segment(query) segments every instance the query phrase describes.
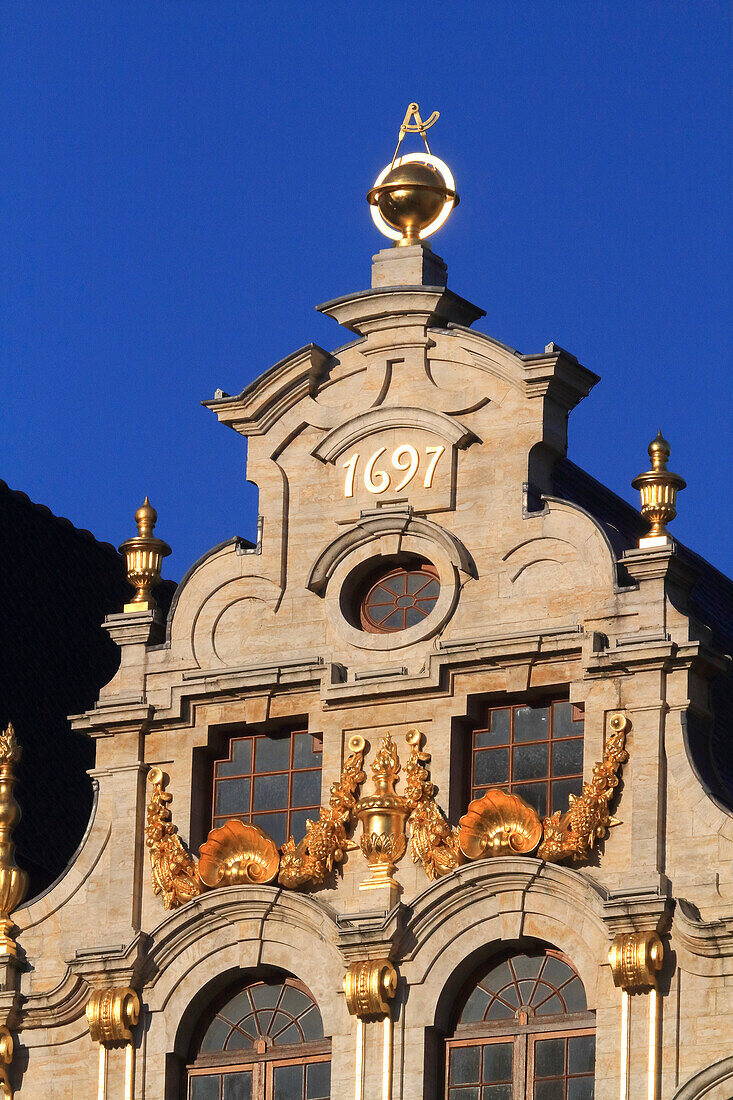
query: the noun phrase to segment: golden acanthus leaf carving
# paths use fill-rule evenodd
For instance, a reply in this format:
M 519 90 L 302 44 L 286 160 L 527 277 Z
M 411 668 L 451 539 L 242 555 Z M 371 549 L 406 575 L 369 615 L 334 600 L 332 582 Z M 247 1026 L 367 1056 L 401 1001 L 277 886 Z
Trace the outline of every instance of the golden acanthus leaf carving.
M 619 773 L 628 756 L 625 746 L 626 733 L 630 727 L 630 722 L 623 714 L 617 713 L 610 720 L 611 734 L 607 742 L 602 760 L 594 765 L 591 781 L 583 784 L 582 792 L 578 797 L 571 795 L 569 809 L 563 813 L 559 811 L 543 819 L 543 839 L 537 854 L 540 858 L 549 862 L 559 862 L 570 857 L 575 863 L 586 857 L 594 847 L 596 841 L 606 836 L 609 828 L 619 823 L 609 812 L 608 805 L 619 782 Z
M 454 870 L 462 861 L 458 843 L 457 831 L 452 828 L 435 801 L 435 787 L 425 766 L 430 760 L 431 754 L 421 749 L 422 734 L 415 728 L 408 732 L 406 739 L 412 750 L 405 766 L 405 789 L 404 793 L 411 810 L 407 823 L 410 845 L 411 856 L 414 863 L 420 862 L 427 876 L 431 881 Z
M 342 860 L 348 839 L 347 832 L 356 803 L 355 793 L 365 778 L 363 767 L 364 739 L 356 734 L 349 741 L 350 754 L 344 763 L 340 781 L 331 785 L 329 806 L 320 808 L 318 821 L 307 821 L 305 838 L 297 846 L 291 837 L 282 847 L 278 881 L 281 886 L 295 888 L 307 883 L 319 885 L 323 882 L 326 874 L 332 870 L 334 863 Z
M 145 842 L 150 852 L 153 890 L 156 895 L 162 895 L 164 908 L 168 910 L 177 908 L 203 892 L 195 861 L 185 849 L 172 822 L 170 806 L 173 796 L 163 789 L 165 778 L 161 769 L 155 767 L 150 769 L 148 780 L 153 788 L 147 808 L 147 821 L 145 831 Z

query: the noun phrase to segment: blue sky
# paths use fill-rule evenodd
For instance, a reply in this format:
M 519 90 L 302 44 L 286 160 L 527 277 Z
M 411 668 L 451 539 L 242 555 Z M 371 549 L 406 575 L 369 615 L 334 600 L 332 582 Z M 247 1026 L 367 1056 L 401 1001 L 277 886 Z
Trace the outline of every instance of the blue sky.
M 236 393 L 269 365 L 311 340 L 332 349 L 348 338 L 333 322 L 313 312 L 316 303 L 368 286 L 371 255 L 382 245 L 363 198 L 391 151 L 408 101 L 442 113 L 430 142 L 455 173 L 462 204 L 432 244 L 448 263 L 450 286 L 488 311 L 478 328 L 527 353 L 555 340 L 603 378 L 570 419 L 570 457 L 633 503 L 629 480 L 648 465 L 646 446 L 660 426 L 673 446 L 671 466 L 689 481 L 672 532 L 723 570 L 733 574 L 730 510 L 733 497 L 731 348 L 732 186 L 731 9 L 727 1 L 525 2 L 260 3 L 195 0 L 79 0 L 38 4 L 5 0 L 0 11 L 0 225 L 0 364 L 5 400 L 0 445 L 0 478 L 115 545 L 133 532 L 132 515 L 146 492 L 159 511 L 158 533 L 174 547 L 168 573 L 177 579 L 205 549 L 235 534 L 254 537 L 257 493 L 244 482 L 245 442 L 199 406 L 218 387 Z

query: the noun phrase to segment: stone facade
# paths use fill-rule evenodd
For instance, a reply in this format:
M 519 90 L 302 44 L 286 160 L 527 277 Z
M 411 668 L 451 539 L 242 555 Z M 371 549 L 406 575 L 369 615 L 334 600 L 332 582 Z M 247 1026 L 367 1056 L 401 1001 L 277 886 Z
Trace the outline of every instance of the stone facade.
M 721 615 L 731 590 L 710 568 L 674 543 L 642 548 L 608 511 L 607 492 L 585 477 L 586 507 L 556 489 L 567 451 L 567 416 L 599 379 L 554 344 L 525 356 L 470 327 L 483 312 L 445 287 L 445 266 L 424 245 L 382 251 L 374 258 L 372 288 L 319 306 L 355 337 L 334 354 L 311 344 L 274 366 L 236 397 L 218 396 L 206 406 L 248 440 L 247 477 L 259 487 L 261 519 L 257 546 L 239 538 L 219 545 L 193 565 L 179 586 L 167 618 L 150 611 L 110 616 L 105 626 L 121 651 L 121 667 L 94 707 L 72 722 L 96 744 L 95 807 L 83 845 L 62 880 L 15 912 L 22 961 L 8 966 L 2 1004 L 18 1042 L 9 1077 L 23 1100 L 182 1097 L 197 1027 L 215 998 L 240 975 L 283 972 L 304 982 L 320 1010 L 331 1054 L 331 1096 L 367 1100 L 436 1100 L 444 1095 L 444 1041 L 469 974 L 509 944 L 546 943 L 568 958 L 582 980 L 596 1031 L 595 1097 L 727 1098 L 733 1089 L 733 817 L 695 759 L 688 730 L 693 719 L 705 752 L 714 740 L 710 687 L 730 671 L 719 641 Z M 478 706 L 558 697 L 584 709 L 584 779 L 603 756 L 613 714 L 628 719 L 628 755 L 611 809 L 620 822 L 584 861 L 562 865 L 518 853 L 468 861 L 432 882 L 408 853 L 397 862 L 394 885 L 360 889 L 369 872 L 363 853 L 353 843 L 320 886 L 241 883 L 208 890 L 168 912 L 152 890 L 145 834 L 149 768 L 165 772 L 177 834 L 195 854 L 211 827 L 212 756 L 231 734 L 290 721 L 322 736 L 322 804 L 339 778 L 353 736 L 366 739 L 364 791 L 371 791 L 371 764 L 387 730 L 406 765 L 408 730 L 421 730 L 438 804 L 456 826 L 465 810 L 466 731 Z M 406 560 L 431 563 L 440 593 L 428 617 L 391 634 L 364 630 L 358 613 L 360 592 L 375 568 Z M 665 949 L 657 990 L 625 993 L 614 985 L 607 954 L 615 936 L 658 931 Z M 388 1020 L 350 1016 L 343 989 L 344 973 L 355 962 L 390 959 L 399 974 Z M 101 1049 L 90 1036 L 84 1009 L 93 990 L 136 989 L 143 1005 L 130 1047 L 119 1041 Z M 659 1060 L 650 1072 L 649 1005 L 659 1000 Z M 709 616 L 695 608 L 704 582 L 722 592 Z M 629 1012 L 628 1059 L 621 1046 L 622 1004 Z M 632 528 L 639 516 L 614 498 L 613 506 Z

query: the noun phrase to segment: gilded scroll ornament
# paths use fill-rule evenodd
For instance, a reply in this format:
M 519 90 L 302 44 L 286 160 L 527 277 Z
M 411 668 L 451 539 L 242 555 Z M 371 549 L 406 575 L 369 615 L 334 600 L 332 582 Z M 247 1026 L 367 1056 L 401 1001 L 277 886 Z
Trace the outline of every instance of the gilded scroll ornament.
M 17 956 L 18 947 L 11 933 L 14 926 L 9 914 L 24 900 L 28 886 L 28 875 L 16 865 L 14 857 L 15 845 L 12 840 L 13 833 L 21 817 L 21 810 L 13 794 L 13 789 L 16 781 L 15 768 L 21 757 L 22 750 L 16 739 L 13 726 L 10 722 L 4 732 L 0 733 L 0 956 Z
M 86 1015 L 90 1036 L 95 1043 L 108 1044 L 120 1042 L 130 1042 L 132 1038 L 132 1029 L 138 1022 L 140 1010 L 140 999 L 136 991 L 129 987 L 94 990 L 86 1006 Z
M 8 1071 L 14 1056 L 14 1041 L 11 1032 L 5 1025 L 0 1026 L 0 1097 L 3 1100 L 13 1100 L 14 1091 L 10 1083 Z
M 455 869 L 461 861 L 456 834 L 435 801 L 435 787 L 425 766 L 430 760 L 431 754 L 421 749 L 422 733 L 413 727 L 405 736 L 411 751 L 405 767 L 405 797 L 411 810 L 407 823 L 410 845 L 411 856 L 414 863 L 420 862 L 429 880 L 433 881 Z
M 370 867 L 371 877 L 363 886 L 393 883 L 392 875 L 396 862 L 402 858 L 406 849 L 405 822 L 411 809 L 405 796 L 396 794 L 395 786 L 401 767 L 396 745 L 387 732 L 371 766 L 374 790 L 372 794 L 361 797 L 356 807 L 356 815 L 362 824 L 361 849 Z
M 321 807 L 318 821 L 307 821 L 306 826 L 306 836 L 297 846 L 291 837 L 281 849 L 280 867 L 278 881 L 281 886 L 293 888 L 306 884 L 320 885 L 336 863 L 342 861 L 348 840 L 347 832 L 356 806 L 355 792 L 365 778 L 362 767 L 365 742 L 362 737 L 355 735 L 349 741 L 350 754 L 344 764 L 339 782 L 332 785 L 328 807 Z
M 535 851 L 541 840 L 543 831 L 542 823 L 534 808 L 517 795 L 493 788 L 480 798 L 471 802 L 467 812 L 461 819 L 458 840 L 461 853 L 470 861 L 487 856 L 496 856 L 518 854 L 529 855 Z
M 164 908 L 168 910 L 176 908 L 201 894 L 202 888 L 195 862 L 185 849 L 172 822 L 170 806 L 172 795 L 164 790 L 164 775 L 160 768 L 150 768 L 148 779 L 152 786 L 152 793 L 147 809 L 147 822 L 145 830 L 145 842 L 150 851 L 153 890 L 156 895 L 162 895 Z
M 349 1013 L 362 1019 L 383 1016 L 389 1014 L 389 1003 L 396 994 L 398 975 L 394 966 L 386 957 L 374 960 L 366 960 L 350 964 L 344 977 L 343 986 Z
M 616 936 L 609 951 L 609 961 L 615 986 L 628 991 L 648 990 L 656 986 L 657 974 L 663 964 L 663 944 L 656 932 L 644 932 L 620 934 Z
M 621 767 L 629 758 L 624 744 L 630 723 L 623 713 L 616 713 L 610 720 L 611 734 L 608 739 L 602 760 L 594 765 L 591 782 L 583 784 L 582 794 L 576 797 L 570 794 L 570 805 L 566 812 L 557 811 L 549 817 L 543 819 L 544 836 L 538 852 L 540 858 L 549 862 L 559 862 L 568 858 L 576 862 L 586 857 L 594 847 L 596 841 L 606 836 L 609 828 L 619 822 L 609 813 L 609 803 L 618 784 Z
M 199 876 L 204 885 L 212 888 L 243 883 L 259 884 L 271 882 L 277 875 L 280 862 L 279 852 L 272 838 L 258 826 L 235 819 L 227 821 L 224 825 L 209 832 L 206 842 L 200 847 Z

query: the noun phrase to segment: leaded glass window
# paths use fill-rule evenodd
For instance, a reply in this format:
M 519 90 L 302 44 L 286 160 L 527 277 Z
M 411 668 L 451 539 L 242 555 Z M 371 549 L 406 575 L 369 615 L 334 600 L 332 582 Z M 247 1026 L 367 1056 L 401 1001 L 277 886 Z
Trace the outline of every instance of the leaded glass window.
M 540 817 L 568 807 L 570 794 L 579 795 L 582 789 L 584 716 L 582 708 L 567 701 L 557 701 L 552 703 L 493 706 L 487 708 L 481 728 L 474 728 L 471 737 L 470 800 L 479 798 L 489 789 L 498 787 L 519 795 L 534 807 Z
M 188 1071 L 188 1100 L 327 1100 L 330 1096 L 330 1044 L 324 1039 L 321 1015 L 311 995 L 303 984 L 292 978 L 281 980 L 265 980 L 251 983 L 227 998 L 210 1019 L 200 1039 L 196 1056 Z
M 214 762 L 213 828 L 221 827 L 227 819 L 236 818 L 259 826 L 280 846 L 292 835 L 297 843 L 305 836 L 307 819 L 318 819 L 321 796 L 321 742 L 304 729 L 270 735 L 262 733 L 231 737 L 227 757 Z
M 446 1043 L 446 1100 L 594 1100 L 595 1033 L 593 1015 L 588 1012 L 583 984 L 569 960 L 555 949 L 538 947 L 505 955 L 474 976 L 462 999 L 453 1035 Z

